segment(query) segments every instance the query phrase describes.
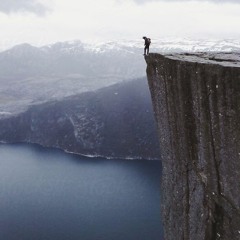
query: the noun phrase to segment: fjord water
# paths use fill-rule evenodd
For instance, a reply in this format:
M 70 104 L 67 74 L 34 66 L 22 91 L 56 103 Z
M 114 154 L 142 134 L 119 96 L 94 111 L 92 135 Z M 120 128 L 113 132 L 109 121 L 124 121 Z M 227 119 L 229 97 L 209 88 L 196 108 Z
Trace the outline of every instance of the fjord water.
M 9 240 L 134 240 L 157 240 L 162 239 L 162 231 L 160 215 L 160 183 L 161 165 L 159 161 L 131 160 L 109 160 L 97 158 L 89 158 L 68 154 L 58 150 L 46 149 L 36 146 L 19 144 L 9 145 L 1 144 L 0 149 L 0 239 Z

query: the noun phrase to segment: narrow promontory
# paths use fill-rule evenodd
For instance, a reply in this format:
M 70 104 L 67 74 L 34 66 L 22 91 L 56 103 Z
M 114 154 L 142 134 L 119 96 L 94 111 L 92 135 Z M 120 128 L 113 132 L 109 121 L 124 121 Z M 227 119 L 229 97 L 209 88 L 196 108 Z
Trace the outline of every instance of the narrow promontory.
M 162 187 L 163 195 L 162 211 L 165 235 L 165 240 L 209 240 L 218 239 L 231 240 L 240 239 L 240 53 L 205 53 L 161 55 L 153 53 L 145 57 L 147 64 L 147 74 L 159 135 L 163 166 L 163 183 Z

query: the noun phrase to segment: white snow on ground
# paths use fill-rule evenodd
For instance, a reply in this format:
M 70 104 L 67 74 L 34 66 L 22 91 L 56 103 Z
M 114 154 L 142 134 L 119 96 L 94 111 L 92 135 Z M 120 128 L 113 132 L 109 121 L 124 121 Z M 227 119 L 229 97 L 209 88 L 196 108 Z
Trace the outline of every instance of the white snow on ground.
M 160 52 L 189 52 L 218 51 L 223 52 L 240 51 L 240 40 L 234 39 L 224 39 L 226 40 L 210 39 L 206 40 L 206 39 L 195 40 L 184 38 L 166 38 L 164 39 L 152 39 L 152 43 L 150 47 L 152 50 Z M 87 50 L 94 51 L 92 52 L 99 53 L 104 52 L 112 50 L 117 50 L 121 51 L 127 48 L 129 51 L 143 48 L 144 41 L 141 39 L 137 40 L 132 40 L 112 41 L 100 43 L 92 44 L 83 44 L 83 47 Z

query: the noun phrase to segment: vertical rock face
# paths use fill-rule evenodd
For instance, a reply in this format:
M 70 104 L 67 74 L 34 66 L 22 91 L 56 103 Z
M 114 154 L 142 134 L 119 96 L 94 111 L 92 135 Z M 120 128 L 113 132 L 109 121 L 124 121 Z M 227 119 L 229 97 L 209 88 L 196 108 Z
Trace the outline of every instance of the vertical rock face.
M 158 127 L 163 165 L 163 201 L 162 210 L 165 234 L 165 239 L 170 240 L 185 239 L 183 240 L 212 239 L 240 239 L 240 57 L 236 54 L 181 54 L 169 55 L 151 54 L 146 56 L 148 81 Z

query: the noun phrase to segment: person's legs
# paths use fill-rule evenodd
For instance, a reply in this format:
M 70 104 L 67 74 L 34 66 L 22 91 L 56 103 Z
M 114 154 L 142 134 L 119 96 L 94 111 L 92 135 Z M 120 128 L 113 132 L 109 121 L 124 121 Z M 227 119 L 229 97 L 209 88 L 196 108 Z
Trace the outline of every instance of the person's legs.
M 147 46 L 145 46 L 144 51 L 144 55 L 146 55 Z

